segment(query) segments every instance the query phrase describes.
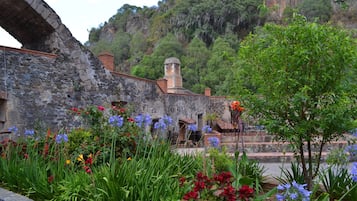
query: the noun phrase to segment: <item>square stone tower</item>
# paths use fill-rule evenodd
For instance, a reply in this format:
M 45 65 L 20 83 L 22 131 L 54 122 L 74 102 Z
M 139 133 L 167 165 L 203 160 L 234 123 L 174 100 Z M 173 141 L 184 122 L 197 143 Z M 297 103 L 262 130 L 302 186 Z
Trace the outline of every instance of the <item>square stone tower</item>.
M 168 80 L 167 81 L 167 89 L 168 93 L 177 93 L 182 90 L 183 87 L 182 84 L 181 68 L 180 64 L 181 64 L 179 59 L 174 57 L 170 57 L 170 58 L 165 59 L 164 66 L 164 70 L 165 72 L 164 79 Z

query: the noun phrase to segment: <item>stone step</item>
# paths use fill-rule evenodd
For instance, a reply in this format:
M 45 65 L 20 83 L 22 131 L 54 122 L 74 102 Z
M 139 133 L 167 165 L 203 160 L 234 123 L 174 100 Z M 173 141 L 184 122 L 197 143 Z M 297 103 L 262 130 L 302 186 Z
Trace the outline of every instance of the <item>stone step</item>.
M 258 152 L 254 153 L 250 152 L 247 152 L 246 154 L 249 160 L 256 160 L 260 163 L 283 163 L 290 162 L 296 160 L 295 158 L 295 154 L 291 152 L 285 152 L 287 153 L 279 152 Z M 204 148 L 178 148 L 174 149 L 175 152 L 181 155 L 188 155 L 203 154 L 204 152 Z M 321 161 L 325 161 L 328 154 L 328 152 L 322 152 L 321 157 L 322 155 Z M 229 153 L 227 154 L 233 157 L 235 153 Z M 240 152 L 240 155 L 242 155 L 242 152 Z M 304 154 L 307 156 L 307 153 Z M 207 155 L 208 157 L 208 152 Z
M 291 143 L 273 142 L 245 142 L 244 141 L 243 146 L 241 142 L 239 142 L 238 147 L 238 149 L 242 149 L 244 145 L 244 150 L 249 153 L 271 152 L 280 152 L 282 153 L 287 152 L 291 152 L 292 150 L 290 144 Z M 327 152 L 333 150 L 333 149 L 344 148 L 348 145 L 348 141 L 344 141 L 340 140 L 342 141 L 334 141 L 325 145 L 322 150 Z M 236 142 L 224 142 L 220 145 L 227 147 L 228 151 L 229 152 L 233 152 L 236 150 L 236 146 L 237 146 Z M 318 151 L 317 148 L 313 148 L 314 151 Z
M 235 142 L 239 137 L 239 140 L 240 142 L 242 138 L 244 141 L 245 142 L 269 142 L 273 141 L 273 136 L 268 135 L 264 134 L 249 135 L 245 135 L 239 136 L 233 134 L 231 135 L 224 135 L 226 134 L 222 135 L 221 140 L 222 143 L 229 142 Z

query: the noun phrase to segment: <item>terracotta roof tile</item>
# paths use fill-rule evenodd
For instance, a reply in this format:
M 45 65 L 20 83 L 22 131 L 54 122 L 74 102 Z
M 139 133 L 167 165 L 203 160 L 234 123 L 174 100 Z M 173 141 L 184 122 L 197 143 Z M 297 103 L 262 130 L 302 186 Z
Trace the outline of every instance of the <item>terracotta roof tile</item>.
M 231 130 L 235 129 L 233 125 L 229 122 L 226 122 L 220 119 L 218 121 L 217 119 L 217 124 L 220 129 L 225 130 Z
M 197 122 L 195 120 L 188 118 L 180 118 L 179 121 L 181 121 L 187 124 L 194 124 Z

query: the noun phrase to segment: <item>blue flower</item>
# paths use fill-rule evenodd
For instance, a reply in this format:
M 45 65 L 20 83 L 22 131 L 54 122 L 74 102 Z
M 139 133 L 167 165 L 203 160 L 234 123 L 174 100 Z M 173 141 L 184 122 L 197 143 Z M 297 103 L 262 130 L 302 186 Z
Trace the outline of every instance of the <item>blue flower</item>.
M 216 148 L 219 146 L 219 142 L 220 144 L 219 138 L 215 137 L 209 137 L 208 140 L 211 146 Z
M 114 116 L 109 117 L 109 124 L 111 124 L 113 126 L 122 127 L 124 122 L 124 118 L 118 115 L 114 115 Z
M 163 130 L 161 131 L 166 130 L 167 126 L 164 120 L 165 119 L 160 119 L 159 121 L 154 124 L 154 129 L 159 130 Z
M 169 126 L 173 124 L 173 121 L 171 117 L 167 115 L 164 115 L 162 118 L 164 122 L 167 126 Z
M 276 197 L 277 201 L 284 201 L 285 200 L 285 196 L 280 194 L 276 194 Z
M 68 142 L 68 138 L 67 134 L 58 134 L 56 137 L 56 143 L 59 144 L 63 142 Z
M 8 130 L 9 131 L 15 133 L 17 133 L 18 129 L 16 126 L 11 126 L 13 127 L 9 127 Z
M 353 165 L 351 171 L 352 180 L 355 182 L 357 182 L 357 162 L 355 162 L 351 165 Z
M 24 132 L 25 136 L 33 136 L 35 134 L 34 130 L 30 129 L 31 130 L 25 130 L 25 134 Z
M 308 185 L 304 184 L 299 184 L 295 181 L 294 180 L 291 184 L 289 183 L 281 185 L 278 185 L 277 189 L 280 191 L 276 196 L 277 200 L 279 201 L 283 201 L 283 200 L 287 201 L 292 200 L 303 200 L 310 201 L 310 199 L 311 191 L 310 191 L 304 188 Z
M 211 133 L 212 132 L 212 128 L 208 125 L 204 125 L 206 126 L 203 126 L 202 131 L 203 129 L 203 132 L 207 133 Z
M 137 115 L 134 119 L 138 127 L 142 128 L 143 127 L 148 127 L 151 123 L 152 121 L 150 115 L 146 114 L 147 115 L 138 114 L 140 115 Z
M 195 132 L 196 130 L 197 132 L 197 125 L 195 124 L 189 124 L 188 126 L 188 130 L 191 131 Z

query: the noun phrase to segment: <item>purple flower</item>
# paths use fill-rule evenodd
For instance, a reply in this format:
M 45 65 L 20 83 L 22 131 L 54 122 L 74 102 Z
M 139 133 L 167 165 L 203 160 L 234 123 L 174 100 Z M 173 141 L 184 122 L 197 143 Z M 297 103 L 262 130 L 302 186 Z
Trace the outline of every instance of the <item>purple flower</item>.
M 162 131 L 166 130 L 167 126 L 164 120 L 165 119 L 160 119 L 159 121 L 154 124 L 154 129 L 158 130 L 162 130 Z
M 164 115 L 162 118 L 164 122 L 167 126 L 169 126 L 173 124 L 173 121 L 171 117 L 167 115 Z
M 25 130 L 25 134 L 24 132 L 25 136 L 33 136 L 35 134 L 34 130 L 30 129 L 31 130 Z
M 354 162 L 352 168 L 351 167 L 351 172 L 352 180 L 355 182 L 357 182 L 357 162 Z
M 197 132 L 197 125 L 195 124 L 189 124 L 188 126 L 188 130 L 191 131 L 195 132 L 196 130 Z
M 59 144 L 63 142 L 68 142 L 68 138 L 67 134 L 58 134 L 56 137 L 56 143 Z
M 113 126 L 122 127 L 124 122 L 124 121 L 123 117 L 122 117 L 118 115 L 114 115 L 114 116 L 109 117 L 109 124 Z
M 216 148 L 219 146 L 219 142 L 220 144 L 219 138 L 215 137 L 209 137 L 208 140 L 211 146 Z
M 212 128 L 208 125 L 204 125 L 206 126 L 203 126 L 202 131 L 203 129 L 203 132 L 207 133 L 211 133 L 212 132 Z
M 306 188 L 305 190 L 306 184 L 299 184 L 295 181 L 294 180 L 291 184 L 287 183 L 287 184 L 280 185 L 279 184 L 277 188 L 279 192 L 276 196 L 276 197 L 278 201 L 289 200 L 304 200 L 309 201 L 310 199 L 311 191 L 308 191 Z
M 138 114 L 140 115 L 137 115 L 134 119 L 138 127 L 142 128 L 143 127 L 148 127 L 151 123 L 152 121 L 150 115 L 146 114 L 147 115 Z
M 8 131 L 12 132 L 16 134 L 18 130 L 19 129 L 15 126 L 11 126 L 13 127 L 10 127 L 9 126 Z

